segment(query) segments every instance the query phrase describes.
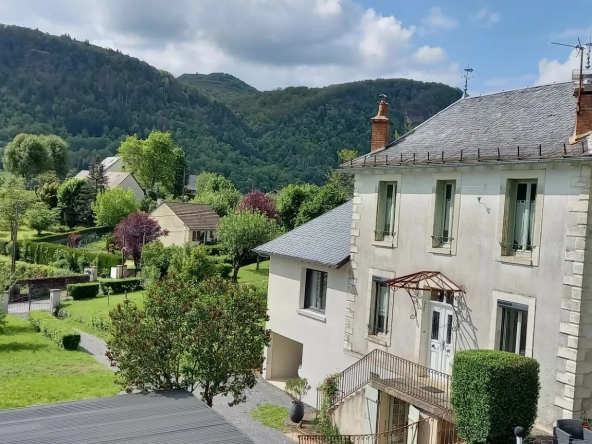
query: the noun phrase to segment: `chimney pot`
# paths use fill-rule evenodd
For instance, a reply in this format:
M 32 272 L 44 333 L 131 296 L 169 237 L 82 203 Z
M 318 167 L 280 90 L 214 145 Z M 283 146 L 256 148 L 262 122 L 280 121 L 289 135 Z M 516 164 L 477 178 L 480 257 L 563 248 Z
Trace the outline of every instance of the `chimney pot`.
M 393 123 L 388 117 L 388 104 L 385 100 L 386 95 L 381 95 L 381 99 L 379 103 L 377 115 L 371 119 L 372 125 L 371 148 L 371 152 L 380 150 L 386 147 L 390 141 L 390 127 Z

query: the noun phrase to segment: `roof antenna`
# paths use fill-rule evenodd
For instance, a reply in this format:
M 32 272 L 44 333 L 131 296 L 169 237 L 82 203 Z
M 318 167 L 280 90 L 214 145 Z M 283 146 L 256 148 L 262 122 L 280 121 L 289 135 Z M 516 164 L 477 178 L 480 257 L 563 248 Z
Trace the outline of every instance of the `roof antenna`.
M 586 69 L 590 69 L 591 65 L 590 62 L 590 58 L 592 46 L 592 36 L 590 36 L 589 43 L 587 43 L 584 45 L 588 47 L 587 56 L 587 58 Z
M 464 91 L 463 98 L 468 97 L 468 92 L 467 94 L 468 88 L 468 80 L 474 77 L 470 74 L 474 71 L 472 67 L 471 69 L 469 63 L 465 69 L 464 68 L 465 74 L 460 77 L 465 79 Z
M 579 73 L 576 73 L 576 71 L 572 72 L 572 80 L 577 80 L 579 84 L 578 89 L 576 107 L 576 112 L 579 113 L 581 106 L 581 97 L 583 86 L 583 63 L 584 51 L 585 47 L 581 43 L 580 39 L 578 38 L 578 45 L 570 45 L 561 43 L 551 42 L 552 44 L 557 45 L 569 47 L 576 49 L 576 57 L 580 56 L 580 66 Z

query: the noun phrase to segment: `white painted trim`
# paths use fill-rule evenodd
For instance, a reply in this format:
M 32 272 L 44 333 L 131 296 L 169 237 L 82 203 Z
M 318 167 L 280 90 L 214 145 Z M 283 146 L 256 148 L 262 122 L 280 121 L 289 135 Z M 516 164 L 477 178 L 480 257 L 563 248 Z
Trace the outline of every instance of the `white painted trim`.
M 372 234 L 372 245 L 379 247 L 393 248 L 397 248 L 398 244 L 401 199 L 402 181 L 402 174 L 385 174 L 380 176 L 379 180 L 377 181 L 373 196 L 373 216 L 372 218 L 374 227 L 376 227 L 376 222 L 378 207 L 378 193 L 380 185 L 380 182 L 396 182 L 395 207 L 394 223 L 393 227 L 394 233 L 392 242 L 390 241 L 376 241 L 374 231 Z
M 546 170 L 539 170 L 532 169 L 528 170 L 518 170 L 504 171 L 501 175 L 497 226 L 494 250 L 494 259 L 499 262 L 510 264 L 533 266 L 538 266 L 540 261 L 541 238 Z M 508 180 L 513 180 L 516 179 L 537 179 L 537 188 L 536 203 L 533 239 L 533 250 L 530 257 L 524 256 L 502 256 L 500 243 L 502 243 L 504 227 L 504 214 L 506 205 Z
M 433 183 L 431 200 L 430 215 L 429 221 L 430 221 L 432 228 L 434 223 L 436 199 L 437 185 L 437 181 L 448 181 L 455 180 L 455 185 L 454 206 L 453 213 L 452 236 L 453 238 L 449 248 L 433 247 L 433 241 L 431 237 L 433 235 L 431 227 L 428 236 L 428 244 L 427 251 L 434 254 L 445 255 L 449 255 L 453 256 L 457 254 L 457 245 L 459 225 L 462 181 L 462 174 L 459 172 L 449 172 L 447 173 L 437 173 L 433 174 Z
M 366 328 L 365 337 L 368 341 L 376 343 L 390 348 L 392 329 L 394 304 L 393 293 L 392 289 L 389 289 L 389 305 L 388 330 L 387 334 L 371 335 L 368 334 L 369 326 L 371 322 L 372 304 L 373 288 L 374 290 L 373 277 L 377 277 L 389 279 L 392 279 L 396 277 L 395 272 L 380 269 L 370 268 L 369 270 L 366 300 Z
M 532 297 L 497 291 L 492 291 L 492 301 L 490 321 L 489 340 L 489 349 L 497 349 L 497 345 L 499 341 L 501 325 L 501 318 L 499 314 L 498 301 L 501 300 L 525 305 L 528 307 L 527 324 L 527 332 L 525 354 L 528 357 L 532 357 L 533 351 L 536 299 Z
M 297 310 L 298 315 L 310 318 L 320 322 L 326 323 L 326 316 L 319 312 L 313 311 L 314 310 L 304 309 L 301 308 Z

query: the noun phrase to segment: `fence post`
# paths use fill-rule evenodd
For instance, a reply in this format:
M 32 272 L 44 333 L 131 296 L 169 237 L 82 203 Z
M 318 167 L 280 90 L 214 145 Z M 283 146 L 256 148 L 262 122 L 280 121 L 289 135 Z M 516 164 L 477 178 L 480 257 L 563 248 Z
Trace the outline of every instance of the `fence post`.
M 10 297 L 10 291 L 4 291 L 3 293 L 1 302 L 2 302 L 0 311 L 3 311 L 4 313 L 8 313 Z
M 514 433 L 516 437 L 516 444 L 523 444 L 523 439 L 526 437 L 526 433 L 523 427 L 519 426 L 518 426 L 514 428 Z

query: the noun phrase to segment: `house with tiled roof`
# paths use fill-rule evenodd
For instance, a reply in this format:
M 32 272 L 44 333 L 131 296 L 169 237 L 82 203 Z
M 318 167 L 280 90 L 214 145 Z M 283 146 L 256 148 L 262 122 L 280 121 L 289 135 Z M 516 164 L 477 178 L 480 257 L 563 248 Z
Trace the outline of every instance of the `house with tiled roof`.
M 118 187 L 126 191 L 130 189 L 133 191 L 137 201 L 144 199 L 145 193 L 143 189 L 133 174 L 125 171 L 125 168 L 120 157 L 107 157 L 101 161 L 107 182 L 107 188 L 112 189 Z M 87 179 L 90 170 L 82 170 L 74 177 L 83 179 Z
M 300 376 L 317 381 L 327 373 L 339 373 L 338 395 L 332 400 L 336 422 L 341 434 L 366 435 L 369 442 L 398 437 L 378 434 L 394 430 L 425 433 L 444 444 L 456 440 L 454 414 L 450 401 L 451 371 L 456 352 L 468 349 L 495 349 L 535 358 L 540 364 L 540 391 L 536 427 L 548 432 L 558 418 L 579 418 L 583 412 L 592 410 L 592 312 L 591 211 L 589 198 L 592 172 L 592 84 L 570 82 L 534 87 L 460 99 L 393 142 L 387 102 L 381 99 L 376 116 L 371 119 L 372 135 L 366 154 L 339 167 L 356 178 L 349 222 L 316 227 L 330 238 L 340 229 L 349 241 L 348 273 L 344 293 L 319 292 L 325 297 L 320 316 L 317 307 L 308 305 L 308 269 L 325 265 L 301 262 L 306 253 L 317 251 L 312 246 L 301 248 L 313 234 L 309 230 L 293 231 L 289 244 L 262 248 L 272 255 L 269 292 L 270 318 L 281 317 L 280 324 L 272 324 L 282 338 L 268 349 L 266 365 L 268 376 L 274 377 L 276 347 L 285 347 L 299 358 L 286 359 L 278 366 L 294 365 L 301 358 Z M 318 363 L 327 359 L 333 364 L 332 372 Z M 273 267 L 273 261 L 286 263 L 282 270 Z M 287 344 L 287 339 L 301 344 L 300 348 Z M 291 280 L 281 281 L 279 275 L 291 275 Z M 300 258 L 284 258 L 295 252 Z M 287 326 L 297 325 L 297 332 Z
M 203 244 L 214 242 L 216 238 L 216 231 L 220 222 L 219 216 L 209 205 L 201 204 L 177 202 L 163 202 L 156 209 L 151 212 L 150 217 L 158 222 L 160 227 L 168 231 L 167 235 L 162 237 L 160 240 L 165 246 L 174 245 L 182 245 L 186 243 Z

